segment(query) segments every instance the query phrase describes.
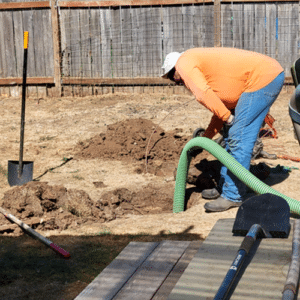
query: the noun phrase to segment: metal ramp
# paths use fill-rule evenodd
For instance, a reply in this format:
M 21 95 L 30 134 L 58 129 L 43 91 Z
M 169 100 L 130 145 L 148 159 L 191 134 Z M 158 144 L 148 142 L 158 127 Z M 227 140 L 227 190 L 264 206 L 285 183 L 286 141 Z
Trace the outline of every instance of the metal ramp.
M 209 300 L 213 299 L 227 272 L 232 262 L 243 239 L 241 236 L 233 236 L 232 230 L 234 219 L 221 219 L 216 224 L 186 269 L 167 299 L 172 300 Z M 233 300 L 252 300 L 281 299 L 291 258 L 292 248 L 292 233 L 288 239 L 264 239 L 258 240 L 249 254 L 243 270 L 237 279 L 238 282 L 233 283 L 236 287 L 230 299 Z

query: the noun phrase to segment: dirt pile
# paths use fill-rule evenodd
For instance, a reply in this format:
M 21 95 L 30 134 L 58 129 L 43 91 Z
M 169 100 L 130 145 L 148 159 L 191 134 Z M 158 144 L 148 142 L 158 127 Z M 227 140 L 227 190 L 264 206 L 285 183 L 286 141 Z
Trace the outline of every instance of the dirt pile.
M 22 186 L 14 188 L 5 193 L 1 203 L 2 207 L 21 220 L 35 229 L 44 230 L 64 230 L 70 228 L 75 228 L 84 223 L 93 222 L 104 223 L 122 217 L 127 214 L 154 214 L 172 211 L 173 191 L 173 187 L 164 186 L 161 190 L 151 185 L 145 187 L 141 190 L 131 191 L 125 188 L 118 189 L 103 194 L 99 200 L 93 201 L 84 190 L 68 189 L 62 186 L 51 186 L 44 182 L 31 182 Z M 19 229 L 15 224 L 9 225 L 8 221 L 1 214 L 0 219 L 0 232 L 13 233 L 20 233 Z
M 79 143 L 75 150 L 77 159 L 91 159 L 98 158 L 115 159 L 129 161 L 144 162 L 142 172 L 144 171 L 146 156 L 147 158 L 147 166 L 150 172 L 159 175 L 157 171 L 157 166 L 159 166 L 159 162 L 178 162 L 182 149 L 190 138 L 183 135 L 181 129 L 175 129 L 169 132 L 165 132 L 162 128 L 156 125 L 151 121 L 146 119 L 138 118 L 123 121 L 107 126 L 107 131 L 96 136 L 84 142 Z M 155 164 L 156 168 L 152 168 Z

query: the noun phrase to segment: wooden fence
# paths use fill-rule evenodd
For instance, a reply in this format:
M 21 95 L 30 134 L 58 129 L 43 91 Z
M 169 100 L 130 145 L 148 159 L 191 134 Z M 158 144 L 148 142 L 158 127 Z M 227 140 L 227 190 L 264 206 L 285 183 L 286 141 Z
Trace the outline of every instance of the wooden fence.
M 246 1 L 194 0 L 150 0 L 132 1 L 128 0 L 110 1 L 62 1 L 58 0 L 27 2 L 5 2 L 0 1 L 0 93 L 15 96 L 20 95 L 20 85 L 22 80 L 23 48 L 23 32 L 29 30 L 28 82 L 28 93 L 40 97 L 51 95 L 74 95 L 99 94 L 116 91 L 142 92 L 157 91 L 174 93 L 184 89 L 175 87 L 160 78 L 161 67 L 166 54 L 172 51 L 182 51 L 195 47 L 212 47 L 217 46 L 242 48 L 266 54 L 278 60 L 285 69 L 287 82 L 291 82 L 290 66 L 299 57 L 300 37 L 300 6 L 299 1 Z

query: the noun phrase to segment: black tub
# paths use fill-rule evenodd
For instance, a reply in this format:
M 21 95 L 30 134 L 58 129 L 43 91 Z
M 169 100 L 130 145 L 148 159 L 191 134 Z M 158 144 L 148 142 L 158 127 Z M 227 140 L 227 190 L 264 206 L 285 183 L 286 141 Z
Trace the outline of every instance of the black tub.
M 290 117 L 291 117 L 295 132 L 295 135 L 300 145 L 300 85 L 298 85 L 293 94 L 290 100 L 289 107 L 289 111 Z

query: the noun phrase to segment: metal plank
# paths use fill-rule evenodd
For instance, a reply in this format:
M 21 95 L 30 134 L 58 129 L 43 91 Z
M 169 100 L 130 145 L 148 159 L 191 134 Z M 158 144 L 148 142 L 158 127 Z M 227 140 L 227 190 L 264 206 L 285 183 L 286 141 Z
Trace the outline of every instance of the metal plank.
M 162 283 L 171 271 L 174 266 L 183 254 L 191 242 L 177 241 L 162 241 L 159 245 L 147 259 L 140 267 L 137 271 L 130 279 L 122 289 L 114 298 L 114 300 L 128 300 L 137 299 L 150 300 L 156 292 Z
M 138 268 L 148 257 L 158 245 L 158 242 L 140 243 L 142 242 L 130 242 L 116 258 L 77 296 L 74 300 L 108 300 L 113 299 L 118 292 L 135 272 Z
M 167 300 L 200 300 L 213 299 L 225 276 L 241 244 L 243 237 L 232 235 L 232 227 L 235 219 L 222 219 L 217 221 L 211 232 L 197 252 L 169 296 Z M 236 288 L 230 299 L 235 300 L 254 300 L 281 299 L 289 264 L 292 247 L 292 233 L 288 239 L 266 239 L 258 240 L 252 248 L 245 262 L 246 270 L 241 270 L 242 278 L 240 279 Z

